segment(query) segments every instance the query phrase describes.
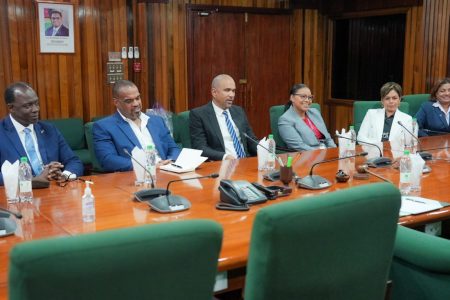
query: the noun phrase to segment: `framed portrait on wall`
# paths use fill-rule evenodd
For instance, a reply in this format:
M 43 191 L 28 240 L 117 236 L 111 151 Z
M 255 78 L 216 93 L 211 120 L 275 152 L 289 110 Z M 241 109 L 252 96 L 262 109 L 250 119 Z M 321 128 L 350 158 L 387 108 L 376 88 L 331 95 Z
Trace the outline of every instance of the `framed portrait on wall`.
M 73 4 L 68 3 L 56 2 L 36 1 L 37 6 L 40 49 L 40 53 L 75 53 L 74 40 L 74 19 Z

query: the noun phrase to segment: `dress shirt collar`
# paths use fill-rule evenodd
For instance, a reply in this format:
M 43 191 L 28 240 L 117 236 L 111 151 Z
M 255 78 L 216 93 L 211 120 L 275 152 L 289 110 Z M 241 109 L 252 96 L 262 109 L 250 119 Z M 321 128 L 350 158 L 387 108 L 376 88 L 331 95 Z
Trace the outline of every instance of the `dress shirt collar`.
M 11 114 L 9 115 L 13 125 L 18 133 L 23 133 L 23 132 L 25 128 L 29 128 L 31 131 L 32 134 L 34 131 L 34 124 L 30 124 L 26 127 L 21 124 L 15 120 Z
M 145 114 L 141 112 L 139 116 L 139 119 L 144 122 L 147 123 L 149 118 L 150 117 Z M 134 121 L 126 117 L 122 114 L 121 113 L 118 109 L 117 111 L 123 120 L 128 123 L 132 122 Z
M 217 117 L 223 117 L 223 112 L 226 111 L 227 111 L 229 116 L 231 116 L 231 114 L 229 110 L 230 109 L 224 110 L 215 104 L 213 100 L 212 102 L 212 105 L 215 113 Z

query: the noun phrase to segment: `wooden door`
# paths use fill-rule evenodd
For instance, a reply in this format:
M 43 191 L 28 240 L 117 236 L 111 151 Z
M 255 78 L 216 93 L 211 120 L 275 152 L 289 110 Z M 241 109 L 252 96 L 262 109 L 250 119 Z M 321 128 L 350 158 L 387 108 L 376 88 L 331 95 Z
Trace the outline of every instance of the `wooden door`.
M 291 85 L 290 52 L 290 15 L 248 14 L 246 25 L 246 50 L 247 57 L 246 69 L 248 82 L 247 86 L 246 111 L 255 134 L 259 137 L 267 136 L 271 132 L 270 125 L 269 110 L 271 106 L 285 104 L 289 98 L 289 90 Z
M 211 100 L 210 87 L 211 81 L 214 76 L 223 73 L 231 75 L 235 80 L 237 89 L 236 93 L 235 104 L 243 107 L 248 115 L 249 121 L 257 136 L 262 137 L 270 133 L 269 107 L 273 105 L 283 104 L 287 101 L 289 89 L 291 84 L 290 53 L 290 14 L 274 14 L 271 9 L 272 14 L 258 12 L 232 11 L 220 11 L 213 9 L 203 10 L 190 9 L 188 16 L 188 31 L 187 35 L 188 49 L 189 96 L 188 103 L 190 109 L 200 106 Z
M 211 82 L 214 77 L 219 74 L 228 74 L 233 77 L 238 85 L 238 79 L 245 75 L 244 56 L 244 14 L 222 13 L 218 13 L 213 10 L 190 10 L 189 15 L 188 26 L 190 34 L 188 32 L 188 65 L 189 99 L 188 103 L 189 109 L 195 108 L 204 104 L 211 100 Z M 237 85 L 236 100 L 235 104 L 240 105 L 244 104 L 241 97 L 242 91 Z

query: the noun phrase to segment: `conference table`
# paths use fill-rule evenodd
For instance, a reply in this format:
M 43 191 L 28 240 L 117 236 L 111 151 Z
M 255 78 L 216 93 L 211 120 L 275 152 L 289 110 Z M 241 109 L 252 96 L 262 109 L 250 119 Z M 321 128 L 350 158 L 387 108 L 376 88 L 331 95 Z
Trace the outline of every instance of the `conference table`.
M 245 272 L 253 221 L 257 212 L 264 207 L 287 201 L 309 197 L 380 181 L 377 177 L 370 175 L 368 180 L 359 180 L 352 178 L 346 183 L 337 183 L 335 176 L 338 170 L 344 168 L 350 173 L 356 173 L 353 166 L 365 163 L 366 157 L 329 162 L 316 165 L 313 173 L 326 178 L 333 183 L 330 188 L 319 190 L 309 190 L 297 187 L 294 182 L 289 183 L 293 190 L 290 195 L 254 205 L 247 211 L 227 211 L 215 209 L 220 197 L 219 189 L 220 179 L 243 180 L 268 185 L 283 185 L 280 181 L 270 182 L 263 179 L 264 171 L 257 171 L 257 157 L 204 163 L 194 172 L 179 174 L 158 170 L 156 186 L 164 189 L 169 181 L 218 173 L 219 177 L 215 179 L 208 178 L 175 182 L 170 185 L 171 194 L 184 196 L 192 203 L 192 207 L 188 210 L 167 214 L 163 214 L 150 210 L 148 204 L 134 200 L 133 193 L 143 188 L 134 186 L 135 176 L 132 171 L 128 172 L 102 174 L 82 177 L 94 182 L 92 190 L 95 197 L 96 221 L 91 223 L 83 223 L 82 218 L 81 200 L 85 185 L 81 180 L 73 181 L 62 187 L 51 181 L 50 188 L 34 190 L 34 203 L 20 203 L 7 206 L 12 210 L 20 211 L 23 215 L 22 220 L 15 220 L 18 226 L 14 235 L 0 238 L 0 299 L 7 298 L 8 252 L 17 244 L 24 241 L 53 237 L 70 236 L 112 229 L 122 228 L 151 223 L 159 223 L 202 218 L 215 220 L 223 226 L 224 232 L 223 243 L 218 264 L 219 272 L 227 272 L 229 291 L 243 286 Z M 450 141 L 450 136 L 422 137 L 420 146 L 424 149 L 435 149 L 429 151 L 433 156 L 433 160 L 426 162 L 433 170 L 429 173 L 423 175 L 421 196 L 445 202 L 450 202 L 447 190 L 450 154 L 446 148 Z M 324 160 L 338 157 L 338 148 L 301 152 L 293 166 L 294 172 L 301 177 L 308 175 L 313 164 Z M 399 224 L 414 227 L 450 219 L 450 206 L 427 213 L 399 218 Z M 370 169 L 398 185 L 399 179 L 399 170 L 391 167 Z M 388 142 L 384 144 L 384 156 L 392 156 L 395 151 Z M 7 207 L 4 191 L 0 191 L 0 207 Z M 285 162 L 288 155 L 296 157 L 297 153 L 279 155 Z M 362 152 L 361 146 L 358 146 L 356 152 Z

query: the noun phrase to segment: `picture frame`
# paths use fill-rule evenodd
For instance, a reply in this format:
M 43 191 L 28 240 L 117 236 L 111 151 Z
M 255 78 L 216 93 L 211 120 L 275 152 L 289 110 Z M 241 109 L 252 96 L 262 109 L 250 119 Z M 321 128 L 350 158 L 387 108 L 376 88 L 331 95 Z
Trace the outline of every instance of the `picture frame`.
M 36 1 L 38 20 L 40 52 L 43 53 L 75 53 L 74 36 L 74 5 L 66 2 L 40 1 Z

